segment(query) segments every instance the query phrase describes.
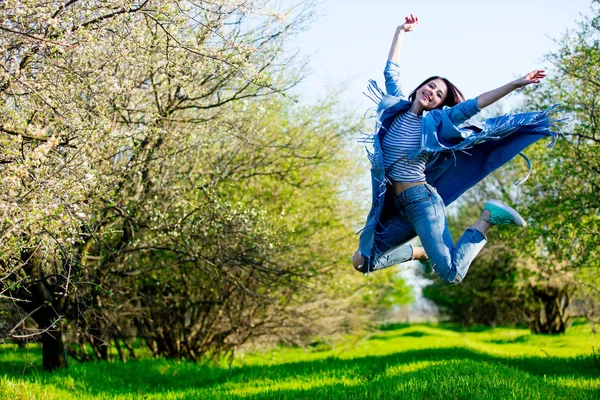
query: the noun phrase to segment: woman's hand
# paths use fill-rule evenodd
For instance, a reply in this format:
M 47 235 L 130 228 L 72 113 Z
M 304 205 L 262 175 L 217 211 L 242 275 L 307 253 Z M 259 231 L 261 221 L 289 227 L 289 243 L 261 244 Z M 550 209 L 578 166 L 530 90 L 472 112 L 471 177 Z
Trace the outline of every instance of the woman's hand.
M 521 87 L 526 86 L 530 84 L 539 83 L 542 79 L 546 77 L 545 70 L 534 70 L 523 77 L 513 82 L 519 87 Z
M 410 16 L 405 17 L 405 23 L 397 27 L 388 57 L 387 59 L 400 64 L 400 55 L 402 44 L 402 39 L 404 35 L 404 32 L 408 32 L 414 30 L 418 24 L 418 18 L 411 14 Z
M 402 25 L 398 27 L 398 29 L 407 32 L 414 30 L 417 26 L 419 22 L 417 17 L 412 14 L 409 16 L 405 17 L 405 23 Z

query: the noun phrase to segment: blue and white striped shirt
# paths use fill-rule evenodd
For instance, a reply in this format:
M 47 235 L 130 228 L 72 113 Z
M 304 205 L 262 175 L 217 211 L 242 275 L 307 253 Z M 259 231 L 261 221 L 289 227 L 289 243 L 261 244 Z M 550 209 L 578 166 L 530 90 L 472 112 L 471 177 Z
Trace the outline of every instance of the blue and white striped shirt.
M 392 123 L 381 144 L 386 175 L 392 180 L 396 182 L 417 182 L 426 181 L 425 172 L 425 167 L 431 153 L 423 152 L 413 159 L 408 158 L 408 154 L 421 146 L 421 116 L 415 114 L 409 111 L 398 115 Z

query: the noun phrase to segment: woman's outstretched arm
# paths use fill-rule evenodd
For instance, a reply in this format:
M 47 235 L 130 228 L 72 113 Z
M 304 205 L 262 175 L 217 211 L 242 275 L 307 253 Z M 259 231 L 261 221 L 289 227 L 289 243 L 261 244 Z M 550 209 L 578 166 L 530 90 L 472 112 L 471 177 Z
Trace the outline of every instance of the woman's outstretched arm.
M 477 97 L 477 106 L 481 109 L 490 105 L 504 97 L 515 90 L 530 84 L 539 83 L 546 75 L 544 70 L 534 70 L 523 77 L 500 87 L 482 94 Z
M 401 50 L 403 38 L 404 33 L 414 30 L 418 24 L 418 17 L 412 15 L 405 17 L 405 23 L 397 27 L 388 56 L 388 60 L 392 61 L 400 65 L 401 55 Z

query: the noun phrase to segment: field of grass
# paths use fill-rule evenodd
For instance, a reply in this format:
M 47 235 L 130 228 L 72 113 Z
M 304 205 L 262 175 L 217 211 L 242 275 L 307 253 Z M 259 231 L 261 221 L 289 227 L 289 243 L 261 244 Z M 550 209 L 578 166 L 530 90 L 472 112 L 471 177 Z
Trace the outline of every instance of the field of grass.
M 464 330 L 448 325 L 396 325 L 362 336 L 347 337 L 334 343 L 318 342 L 307 349 L 280 347 L 267 352 L 239 354 L 231 370 L 225 365 L 149 359 L 124 363 L 95 362 L 82 364 L 70 359 L 70 370 L 49 374 L 41 371 L 41 357 L 38 348 L 18 349 L 11 345 L 0 346 L 0 399 L 287 399 L 596 399 L 600 399 L 600 338 L 592 336 L 588 324 L 573 326 L 566 335 L 554 336 L 531 335 L 526 329 L 486 328 Z M 592 347 L 599 358 L 594 359 Z

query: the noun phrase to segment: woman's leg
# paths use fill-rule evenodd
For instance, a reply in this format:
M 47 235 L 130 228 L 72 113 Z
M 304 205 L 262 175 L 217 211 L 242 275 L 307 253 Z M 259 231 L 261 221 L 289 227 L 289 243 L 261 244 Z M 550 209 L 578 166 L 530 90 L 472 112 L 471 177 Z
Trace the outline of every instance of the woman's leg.
M 455 246 L 449 230 L 445 212 L 445 207 L 442 200 L 433 187 L 429 185 L 420 185 L 407 190 L 396 197 L 397 206 L 406 216 L 418 235 L 429 258 L 434 265 L 434 269 L 443 281 L 450 283 L 459 283 L 465 277 L 472 261 L 485 245 L 487 240 L 481 231 L 472 227 L 467 229 Z
M 427 257 L 423 248 L 410 246 L 412 245 L 403 244 L 416 235 L 410 224 L 406 219 L 399 215 L 395 215 L 384 221 L 383 221 L 376 231 L 372 255 L 373 256 L 366 260 L 358 250 L 353 257 L 353 264 L 355 269 L 361 272 L 365 273 L 382 269 L 409 261 L 415 259 L 425 260 Z

